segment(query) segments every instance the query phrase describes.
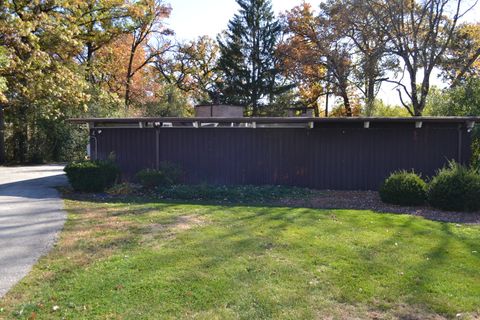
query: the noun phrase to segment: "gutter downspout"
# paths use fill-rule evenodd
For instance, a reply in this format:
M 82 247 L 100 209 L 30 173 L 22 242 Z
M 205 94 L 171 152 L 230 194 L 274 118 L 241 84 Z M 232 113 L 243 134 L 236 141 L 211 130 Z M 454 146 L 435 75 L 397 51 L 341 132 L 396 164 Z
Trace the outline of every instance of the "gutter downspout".
M 156 128 L 156 140 L 155 144 L 156 152 L 156 170 L 159 170 L 160 158 L 159 142 L 159 138 L 160 132 L 158 128 Z
M 90 122 L 88 123 L 87 123 L 89 131 L 89 138 L 90 152 L 91 160 L 94 160 L 94 161 L 98 160 L 98 140 L 95 134 L 95 124 L 91 122 Z M 95 153 L 92 152 L 91 147 L 91 142 L 92 138 L 94 141 Z M 101 132 L 100 130 L 99 133 Z
M 94 159 L 93 159 L 94 161 L 98 160 L 98 141 L 97 137 L 96 137 L 93 132 L 93 135 L 90 135 L 90 139 L 92 140 L 93 138 L 94 142 L 95 149 L 94 154 Z M 92 154 L 93 156 L 93 153 Z
M 457 154 L 458 159 L 458 163 L 463 164 L 463 158 L 462 160 L 463 150 L 463 139 L 462 128 L 462 124 L 458 125 L 458 151 L 457 149 L 458 155 Z

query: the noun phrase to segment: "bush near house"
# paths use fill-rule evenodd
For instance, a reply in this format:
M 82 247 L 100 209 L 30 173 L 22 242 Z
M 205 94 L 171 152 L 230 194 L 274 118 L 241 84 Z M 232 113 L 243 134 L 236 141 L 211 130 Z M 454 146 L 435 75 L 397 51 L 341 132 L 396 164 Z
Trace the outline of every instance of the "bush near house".
M 113 161 L 83 161 L 81 162 L 73 162 L 67 165 L 64 170 L 71 185 L 75 191 L 86 192 L 102 192 L 107 188 L 113 186 L 120 173 L 119 167 Z
M 426 202 L 427 186 L 426 182 L 422 180 L 422 178 L 413 172 L 399 171 L 391 174 L 384 182 L 379 191 L 380 196 L 383 202 L 398 205 L 420 205 Z
M 143 187 L 147 189 L 153 189 L 159 187 L 164 187 L 179 183 L 183 175 L 183 170 L 178 166 L 169 162 L 161 162 L 159 170 L 153 169 L 146 169 L 142 170 L 136 174 L 136 178 Z
M 451 211 L 475 211 L 480 210 L 480 174 L 477 168 L 468 168 L 457 163 L 451 162 L 448 167 L 441 169 L 429 184 L 428 195 L 428 200 L 431 206 L 444 210 Z

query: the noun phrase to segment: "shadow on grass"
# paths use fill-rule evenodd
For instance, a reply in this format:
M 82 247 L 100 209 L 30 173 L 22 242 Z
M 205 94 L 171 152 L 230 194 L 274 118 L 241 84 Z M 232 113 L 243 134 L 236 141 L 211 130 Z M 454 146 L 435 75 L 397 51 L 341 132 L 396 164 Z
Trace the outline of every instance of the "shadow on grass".
M 397 317 L 413 319 L 417 309 L 438 312 L 451 316 L 460 311 L 479 312 L 471 297 L 475 294 L 463 284 L 470 282 L 477 286 L 473 265 L 478 264 L 479 256 L 458 257 L 454 251 L 464 247 L 463 255 L 478 249 L 478 236 L 470 237 L 452 231 L 453 225 L 428 221 L 414 216 L 382 214 L 374 215 L 367 211 L 296 208 L 263 203 L 244 204 L 192 201 L 160 201 L 155 198 L 112 197 L 70 194 L 66 194 L 64 198 L 80 202 L 77 209 L 72 209 L 76 217 L 66 225 L 66 232 L 75 232 L 76 242 L 64 243 L 62 253 L 77 256 L 79 262 L 87 252 L 89 264 L 114 253 L 133 249 L 150 250 L 148 255 L 140 254 L 132 258 L 128 268 L 138 271 L 143 279 L 154 279 L 159 270 L 175 270 L 175 278 L 150 285 L 169 288 L 180 278 L 188 284 L 177 293 L 183 299 L 191 284 L 197 282 L 208 288 L 218 276 L 232 291 L 246 285 L 255 286 L 277 281 L 277 286 L 286 286 L 305 295 L 320 293 L 329 299 L 347 304 L 367 303 L 373 308 L 393 308 L 399 304 L 406 303 L 412 306 Z M 213 223 L 169 239 L 162 243 L 164 250 L 151 250 L 141 238 L 152 232 L 148 225 L 139 226 L 126 217 L 143 217 L 155 212 L 168 212 L 184 205 L 205 207 L 197 214 L 212 219 Z M 322 278 L 322 290 L 309 287 L 309 279 L 316 277 Z M 171 213 L 160 221 L 168 226 L 176 221 Z M 94 204 L 97 215 L 89 216 L 92 208 L 87 204 Z M 325 267 L 325 274 L 316 274 L 319 267 Z M 109 212 L 109 205 L 119 205 Z M 250 288 L 248 294 L 255 296 L 254 290 Z M 159 242 L 163 239 L 153 238 L 152 242 Z M 270 274 L 269 266 L 277 273 Z
M 241 201 L 197 200 L 179 200 L 165 199 L 152 195 L 124 196 L 113 196 L 106 194 L 83 194 L 73 193 L 67 187 L 61 190 L 66 198 L 72 197 L 72 199 L 100 202 L 121 203 L 149 203 L 205 205 L 210 205 L 230 207 L 242 206 L 255 207 L 275 207 L 304 208 L 324 210 L 345 210 L 370 211 L 381 214 L 388 213 L 386 214 L 408 215 L 420 217 L 433 221 L 467 224 L 480 224 L 480 212 L 448 212 L 435 209 L 427 206 L 413 207 L 404 207 L 393 205 L 389 205 L 381 202 L 376 193 L 368 192 L 353 192 L 351 196 L 348 192 L 342 192 L 338 195 L 341 199 L 337 201 L 337 192 L 312 190 L 304 196 L 299 195 L 293 196 L 285 196 L 279 195 L 280 198 L 276 200 L 264 199 L 261 201 L 255 202 L 245 199 Z M 350 200 L 345 202 L 345 196 Z M 325 204 L 323 200 L 327 200 Z

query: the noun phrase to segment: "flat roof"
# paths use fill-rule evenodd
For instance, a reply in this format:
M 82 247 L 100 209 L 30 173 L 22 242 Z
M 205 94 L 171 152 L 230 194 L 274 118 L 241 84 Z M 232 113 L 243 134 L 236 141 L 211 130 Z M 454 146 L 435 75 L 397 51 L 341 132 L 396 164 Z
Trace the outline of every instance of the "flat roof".
M 413 123 L 421 121 L 427 123 L 464 123 L 469 122 L 480 123 L 480 117 L 471 116 L 473 117 L 350 117 L 352 118 L 344 117 L 320 118 L 306 117 L 242 117 L 238 118 L 214 117 L 149 117 L 127 118 L 79 118 L 67 119 L 68 122 L 76 124 L 99 123 L 113 123 L 122 124 L 135 123 L 158 122 L 183 123 L 196 122 L 240 123 L 312 123 L 345 123 L 368 122 L 399 123 Z
M 221 107 L 231 108 L 229 107 L 241 108 L 245 109 L 245 106 L 235 105 L 231 104 L 199 104 L 194 106 L 195 107 L 218 107 L 223 108 Z

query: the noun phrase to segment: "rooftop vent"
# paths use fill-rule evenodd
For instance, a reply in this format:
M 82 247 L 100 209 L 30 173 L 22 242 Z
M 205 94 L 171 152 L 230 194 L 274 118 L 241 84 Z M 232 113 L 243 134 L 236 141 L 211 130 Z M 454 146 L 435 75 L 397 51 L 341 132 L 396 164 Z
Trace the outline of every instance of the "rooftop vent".
M 212 117 L 221 118 L 240 118 L 244 116 L 244 106 L 226 105 L 196 105 L 195 108 L 195 117 L 204 118 Z

